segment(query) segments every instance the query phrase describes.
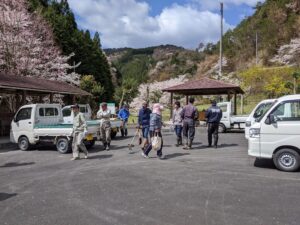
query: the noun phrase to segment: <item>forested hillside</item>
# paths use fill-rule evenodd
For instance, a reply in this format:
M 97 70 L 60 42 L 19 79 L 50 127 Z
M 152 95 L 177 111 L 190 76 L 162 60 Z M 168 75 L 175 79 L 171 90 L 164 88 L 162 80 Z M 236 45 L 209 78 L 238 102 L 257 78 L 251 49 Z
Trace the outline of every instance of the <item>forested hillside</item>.
M 34 13 L 42 15 L 51 26 L 53 30 L 55 41 L 62 51 L 63 55 L 68 55 L 74 53 L 74 56 L 68 60 L 69 64 L 78 66 L 75 69 L 76 73 L 83 75 L 92 75 L 84 79 L 91 82 L 93 78 L 97 82 L 95 88 L 90 89 L 90 85 L 83 84 L 83 87 L 88 87 L 90 92 L 96 95 L 98 100 L 112 100 L 114 89 L 109 65 L 101 48 L 101 43 L 99 34 L 96 32 L 92 38 L 88 30 L 85 31 L 78 29 L 74 16 L 66 0 L 59 1 L 51 0 L 28 0 L 29 4 L 29 10 Z

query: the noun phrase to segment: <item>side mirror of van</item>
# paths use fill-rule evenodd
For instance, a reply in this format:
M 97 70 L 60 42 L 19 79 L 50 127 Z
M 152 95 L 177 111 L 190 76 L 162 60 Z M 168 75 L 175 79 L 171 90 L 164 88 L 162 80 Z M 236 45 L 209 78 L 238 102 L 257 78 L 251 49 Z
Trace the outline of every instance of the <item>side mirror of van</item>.
M 15 123 L 18 122 L 16 118 L 17 117 L 13 117 L 13 120 Z
M 270 116 L 269 114 L 265 122 L 265 123 L 269 125 L 272 124 L 276 124 L 278 120 L 276 116 L 274 114 L 270 114 Z

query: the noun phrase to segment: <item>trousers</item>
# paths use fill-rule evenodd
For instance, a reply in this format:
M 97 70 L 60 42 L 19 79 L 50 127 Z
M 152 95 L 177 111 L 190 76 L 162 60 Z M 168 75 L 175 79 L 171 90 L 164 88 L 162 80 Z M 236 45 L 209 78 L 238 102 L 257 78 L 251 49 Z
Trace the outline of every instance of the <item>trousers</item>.
M 110 126 L 103 124 L 100 128 L 101 139 L 104 144 L 112 142 L 111 141 L 111 126 Z
M 214 146 L 217 146 L 218 142 L 218 131 L 219 123 L 208 123 L 208 145 L 211 146 L 212 144 L 212 137 L 214 137 Z
M 88 153 L 88 152 L 85 145 L 84 145 L 83 141 L 84 137 L 83 136 L 83 132 L 74 132 L 73 137 L 72 148 L 73 156 L 74 158 L 78 158 L 80 153 L 79 152 L 79 148 L 86 156 Z
M 185 139 L 189 139 L 189 140 L 193 141 L 195 134 L 195 123 L 193 119 L 185 119 L 183 122 L 183 135 Z
M 147 156 L 152 149 L 152 146 L 151 141 L 146 148 L 144 152 Z M 163 140 L 162 141 L 161 147 L 157 152 L 157 156 L 162 156 Z M 153 137 L 155 133 L 154 131 L 150 131 L 150 135 L 151 139 Z M 162 136 L 161 132 L 158 132 L 158 136 L 161 137 L 162 137 Z

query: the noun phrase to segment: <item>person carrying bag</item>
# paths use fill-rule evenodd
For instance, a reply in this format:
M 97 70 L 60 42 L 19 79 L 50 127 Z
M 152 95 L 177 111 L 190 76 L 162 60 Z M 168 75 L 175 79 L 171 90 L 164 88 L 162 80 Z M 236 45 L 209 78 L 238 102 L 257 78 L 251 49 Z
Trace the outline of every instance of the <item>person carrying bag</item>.
M 143 153 L 142 151 L 142 156 L 146 158 L 149 158 L 148 153 L 153 149 L 157 151 L 157 157 L 160 159 L 164 159 L 164 157 L 162 153 L 163 144 L 162 133 L 161 134 L 162 122 L 161 111 L 163 108 L 159 103 L 155 103 L 153 106 L 153 108 L 152 112 L 150 116 L 150 131 L 151 143 L 148 144 Z

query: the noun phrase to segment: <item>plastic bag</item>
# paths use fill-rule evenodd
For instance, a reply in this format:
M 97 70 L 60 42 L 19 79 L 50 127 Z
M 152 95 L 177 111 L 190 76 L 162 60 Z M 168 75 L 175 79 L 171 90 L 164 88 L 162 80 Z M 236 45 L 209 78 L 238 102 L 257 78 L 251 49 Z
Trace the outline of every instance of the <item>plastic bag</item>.
M 152 149 L 156 151 L 160 150 L 162 142 L 162 138 L 157 135 L 155 135 L 152 139 L 151 143 L 152 145 Z

